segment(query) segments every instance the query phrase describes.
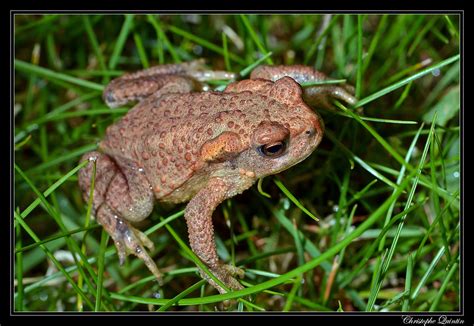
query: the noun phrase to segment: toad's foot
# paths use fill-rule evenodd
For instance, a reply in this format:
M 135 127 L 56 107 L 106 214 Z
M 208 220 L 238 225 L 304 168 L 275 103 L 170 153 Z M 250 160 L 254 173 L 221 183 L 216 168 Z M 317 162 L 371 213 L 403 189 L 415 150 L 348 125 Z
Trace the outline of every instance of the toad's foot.
M 161 285 L 162 283 L 162 275 L 154 262 L 144 247 L 148 248 L 151 251 L 155 248 L 151 240 L 142 232 L 133 227 L 127 222 L 116 215 L 112 211 L 105 203 L 100 208 L 97 215 L 98 222 L 103 225 L 104 229 L 107 231 L 114 241 L 118 253 L 120 265 L 124 264 L 127 255 L 132 254 L 141 259 L 156 278 Z
M 186 73 L 188 75 L 192 77 L 201 82 L 217 80 L 231 80 L 236 78 L 238 76 L 232 72 L 216 70 L 212 70 L 208 69 L 205 65 L 205 59 L 199 59 L 186 63 L 180 65 Z
M 244 270 L 235 266 L 226 264 L 220 264 L 212 268 L 209 268 L 210 272 L 218 279 L 227 287 L 232 290 L 240 290 L 244 288 L 235 277 L 243 278 L 245 273 Z M 201 276 L 205 279 L 215 288 L 222 294 L 229 292 L 215 282 L 208 274 L 201 270 L 200 271 Z
M 292 78 L 301 85 L 315 83 L 316 85 L 303 87 L 304 99 L 306 103 L 313 107 L 320 107 L 328 109 L 335 109 L 333 102 L 334 99 L 342 101 L 350 105 L 354 105 L 358 102 L 354 95 L 354 89 L 351 85 L 343 84 L 339 86 L 331 84 L 324 84 L 324 82 L 330 81 L 330 78 L 309 66 L 298 65 L 280 66 L 273 66 L 261 65 L 252 71 L 250 78 L 253 79 L 261 78 L 275 81 L 287 76 Z
M 317 86 L 313 86 L 303 87 L 304 94 L 303 96 L 306 103 L 313 107 L 320 107 L 332 110 L 337 109 L 333 103 L 334 99 L 342 101 L 352 106 L 357 103 L 357 99 L 353 95 L 353 88 L 349 85 L 338 86 L 332 85 L 321 85 Z

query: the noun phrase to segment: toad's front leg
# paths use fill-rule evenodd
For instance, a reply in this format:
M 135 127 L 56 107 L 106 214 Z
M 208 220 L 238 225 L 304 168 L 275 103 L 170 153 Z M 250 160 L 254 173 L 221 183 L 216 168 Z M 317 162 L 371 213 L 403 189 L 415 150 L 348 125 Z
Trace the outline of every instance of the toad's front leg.
M 225 285 L 231 289 L 235 290 L 244 289 L 234 276 L 244 277 L 244 270 L 231 265 L 226 265 L 221 263 L 218 258 L 216 250 L 212 220 L 212 214 L 216 207 L 224 200 L 229 197 L 229 186 L 222 180 L 216 178 L 211 180 L 207 186 L 199 191 L 188 204 L 185 211 L 185 216 L 187 224 L 190 244 L 192 249 L 202 261 L 208 266 L 210 271 Z M 200 273 L 207 281 L 221 293 L 226 293 L 227 291 L 210 278 L 202 269 Z

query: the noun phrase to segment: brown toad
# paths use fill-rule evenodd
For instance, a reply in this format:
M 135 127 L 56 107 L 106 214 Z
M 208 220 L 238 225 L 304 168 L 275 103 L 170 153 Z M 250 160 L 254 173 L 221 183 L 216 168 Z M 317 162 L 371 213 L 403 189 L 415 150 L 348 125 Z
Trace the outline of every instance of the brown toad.
M 191 248 L 215 276 L 229 289 L 242 289 L 234 275 L 243 276 L 243 271 L 239 268 L 221 263 L 216 253 L 212 220 L 213 211 L 224 200 L 241 193 L 253 185 L 257 179 L 280 172 L 300 162 L 310 155 L 321 141 L 324 129 L 322 120 L 306 103 L 316 106 L 330 106 L 329 98 L 334 97 L 352 104 L 356 100 L 346 89 L 329 85 L 308 87 L 303 91 L 298 83 L 327 80 L 326 76 L 307 66 L 260 66 L 253 71 L 250 79 L 231 83 L 223 92 L 205 91 L 207 87 L 202 80 L 233 78 L 233 74 L 220 71 L 205 71 L 201 59 L 190 63 L 164 65 L 125 75 L 112 81 L 104 91 L 104 100 L 112 108 L 138 99 L 138 104 L 116 123 L 108 127 L 105 137 L 100 143 L 98 150 L 85 154 L 82 159 L 96 160 L 96 173 L 93 200 L 93 215 L 114 240 L 121 263 L 130 252 L 140 258 L 158 279 L 162 276 L 144 247 L 153 249 L 153 242 L 131 225 L 148 217 L 151 213 L 155 202 L 179 203 L 189 201 L 185 210 Z M 79 183 L 85 199 L 89 198 L 93 168 L 90 164 L 79 173 Z M 201 270 L 201 275 L 223 294 L 226 290 Z

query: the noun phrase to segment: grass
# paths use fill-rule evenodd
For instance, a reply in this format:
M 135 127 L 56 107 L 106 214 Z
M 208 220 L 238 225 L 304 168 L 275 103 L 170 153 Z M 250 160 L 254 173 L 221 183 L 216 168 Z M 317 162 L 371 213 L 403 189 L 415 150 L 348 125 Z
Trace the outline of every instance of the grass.
M 311 15 L 16 15 L 15 20 L 15 264 L 14 311 L 197 311 L 210 312 L 223 308 L 222 301 L 230 299 L 230 311 L 312 311 L 337 313 L 354 311 L 391 312 L 421 311 L 448 312 L 460 310 L 460 233 L 460 82 L 459 21 L 457 15 Z M 153 258 L 164 273 L 164 286 L 159 286 L 142 262 L 132 256 L 120 267 L 114 246 L 105 232 L 89 216 L 90 205 L 83 201 L 77 182 L 77 171 L 87 163 L 79 163 L 80 155 L 94 149 L 108 126 L 125 114 L 127 109 L 108 110 L 100 97 L 106 84 L 121 73 L 159 64 L 186 61 L 201 57 L 207 58 L 210 67 L 238 72 L 245 78 L 257 64 L 309 64 L 326 73 L 336 82 L 354 84 L 359 101 L 353 108 L 335 102 L 335 110 L 318 110 L 327 127 L 323 143 L 308 159 L 277 176 L 267 177 L 245 193 L 222 203 L 214 213 L 217 248 L 221 259 L 245 268 L 244 290 L 220 294 L 200 278 L 195 265 L 203 265 L 189 248 L 182 206 L 156 207 L 152 215 L 139 226 L 156 245 Z

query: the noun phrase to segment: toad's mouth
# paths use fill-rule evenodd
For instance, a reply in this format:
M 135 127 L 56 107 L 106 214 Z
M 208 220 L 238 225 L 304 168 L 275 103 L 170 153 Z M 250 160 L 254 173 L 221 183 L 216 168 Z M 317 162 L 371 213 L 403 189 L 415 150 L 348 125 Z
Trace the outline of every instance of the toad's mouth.
M 294 166 L 303 161 L 311 155 L 316 149 L 319 145 L 322 140 L 324 127 L 321 128 L 321 124 L 318 124 L 317 128 L 315 127 L 309 128 L 302 132 L 298 135 L 294 137 L 295 141 L 289 143 L 288 145 L 289 151 L 282 156 L 290 155 L 293 159 L 286 160 L 286 164 L 282 164 L 282 167 L 277 167 L 272 174 L 276 174 L 286 170 Z
M 309 151 L 304 155 L 299 157 L 298 160 L 296 160 L 287 165 L 283 166 L 279 169 L 274 170 L 272 173 L 273 174 L 277 174 L 289 169 L 294 166 L 300 163 L 310 156 L 313 152 L 314 150 L 310 151 Z
M 271 172 L 265 175 L 261 176 L 262 177 L 278 174 L 300 163 L 310 156 L 315 150 L 320 142 L 320 139 L 314 144 L 306 144 L 307 148 L 288 152 L 276 159 L 284 160 L 286 161 L 279 166 L 275 166 Z M 289 155 L 293 157 L 297 157 L 297 159 L 290 160 L 286 159 Z

